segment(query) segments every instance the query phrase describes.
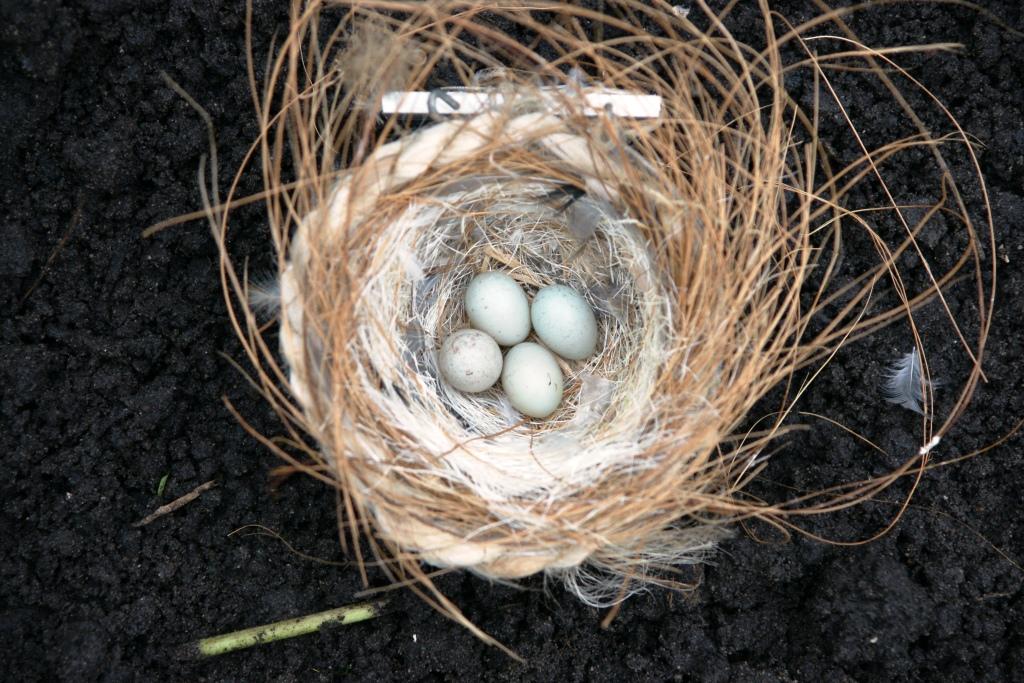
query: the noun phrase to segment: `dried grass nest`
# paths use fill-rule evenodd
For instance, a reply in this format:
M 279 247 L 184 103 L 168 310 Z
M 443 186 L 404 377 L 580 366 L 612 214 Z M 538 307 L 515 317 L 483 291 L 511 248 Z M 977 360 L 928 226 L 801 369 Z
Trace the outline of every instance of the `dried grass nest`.
M 850 505 L 927 466 L 930 448 L 965 407 L 980 374 L 994 272 L 983 273 L 979 243 L 991 236 L 991 222 L 975 225 L 943 155 L 953 150 L 977 168 L 968 138 L 950 116 L 947 130 L 931 133 L 901 95 L 901 87 L 932 97 L 895 64 L 900 48 L 872 50 L 855 41 L 837 9 L 795 28 L 761 2 L 764 44 L 747 46 L 728 33 L 727 16 L 694 1 L 689 15 L 664 3 L 606 2 L 602 12 L 572 3 L 368 2 L 293 2 L 291 30 L 269 62 L 257 106 L 263 132 L 253 151 L 261 154 L 280 282 L 280 343 L 251 307 L 252 287 L 230 258 L 228 232 L 234 199 L 210 203 L 231 313 L 264 393 L 284 419 L 289 438 L 264 441 L 288 462 L 339 489 L 346 537 L 369 540 L 384 570 L 396 581 L 414 580 L 433 604 L 457 612 L 431 584 L 424 564 L 467 569 L 490 579 L 509 580 L 543 572 L 594 606 L 612 605 L 653 583 L 672 583 L 672 567 L 702 561 L 735 522 L 755 518 L 783 526 L 791 516 Z M 906 317 L 954 277 L 969 272 L 978 293 L 972 340 L 948 317 L 972 365 L 949 415 L 935 419 L 924 365 L 922 447 L 889 475 L 774 504 L 743 494 L 803 388 L 796 371 L 826 361 L 844 342 Z M 549 420 L 524 419 L 496 389 L 474 396 L 453 391 L 439 376 L 435 353 L 446 334 L 465 326 L 464 288 L 475 272 L 505 270 L 531 294 L 548 283 L 569 284 L 587 298 L 599 317 L 599 351 L 587 361 L 565 362 L 566 400 Z M 837 167 L 818 136 L 818 103 L 824 97 L 845 111 L 829 77 L 855 69 L 892 93 L 892 111 L 908 122 L 908 136 L 869 149 Z M 492 105 L 479 114 L 421 121 L 379 114 L 382 93 L 442 86 L 485 87 Z M 888 193 L 882 166 L 892 157 L 915 152 L 935 167 L 935 201 L 912 223 L 906 205 Z M 585 110 L 583 95 L 598 86 L 662 97 L 661 117 L 645 121 Z M 916 236 L 940 212 L 959 222 L 960 260 L 935 266 Z M 838 279 L 844 237 L 856 232 L 871 239 L 879 255 L 876 265 Z M 760 397 L 784 382 L 791 385 L 784 408 L 741 434 L 738 429 Z M 818 88 L 808 108 L 787 92 L 786 79 L 801 72 Z M 916 292 L 896 264 L 907 251 L 919 254 Z M 878 206 L 853 208 L 846 201 L 853 189 L 873 186 Z M 896 306 L 871 307 L 886 289 Z

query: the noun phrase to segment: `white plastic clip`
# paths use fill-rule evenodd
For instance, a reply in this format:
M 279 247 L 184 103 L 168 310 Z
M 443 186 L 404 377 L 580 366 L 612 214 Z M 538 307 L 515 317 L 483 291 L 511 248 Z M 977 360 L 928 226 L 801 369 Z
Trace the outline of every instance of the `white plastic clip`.
M 383 94 L 381 109 L 383 114 L 437 115 L 471 115 L 476 114 L 491 106 L 501 106 L 506 100 L 506 94 L 484 89 L 447 89 L 431 91 L 393 91 Z M 595 116 L 606 110 L 615 116 L 640 119 L 660 117 L 662 100 L 658 95 L 642 95 L 614 89 L 597 89 L 582 92 L 584 105 L 583 112 L 586 116 Z M 557 107 L 559 89 L 551 88 L 551 105 Z

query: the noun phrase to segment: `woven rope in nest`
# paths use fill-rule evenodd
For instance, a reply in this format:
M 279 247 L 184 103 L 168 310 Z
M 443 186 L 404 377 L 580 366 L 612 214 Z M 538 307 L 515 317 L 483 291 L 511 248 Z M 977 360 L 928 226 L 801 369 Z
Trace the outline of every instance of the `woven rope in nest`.
M 925 461 L 927 448 L 885 477 L 839 486 L 824 496 L 772 504 L 743 495 L 793 402 L 752 431 L 736 433 L 756 401 L 805 366 L 828 359 L 847 340 L 912 312 L 977 255 L 976 234 L 956 185 L 948 174 L 934 208 L 964 224 L 965 257 L 943 269 L 933 267 L 917 291 L 897 286 L 894 309 L 871 309 L 871 296 L 888 281 L 903 282 L 895 263 L 919 232 L 890 201 L 878 164 L 895 155 L 922 149 L 942 172 L 949 167 L 928 131 L 875 149 L 836 169 L 818 140 L 815 113 L 799 107 L 783 86 L 786 74 L 801 67 L 826 84 L 829 64 L 860 65 L 869 76 L 891 84 L 886 56 L 845 39 L 839 57 L 815 56 L 784 68 L 780 55 L 819 24 L 812 22 L 778 39 L 765 7 L 767 49 L 738 44 L 708 9 L 701 28 L 680 12 L 628 2 L 604 16 L 566 3 L 545 3 L 547 24 L 517 6 L 480 16 L 472 3 L 405 4 L 356 2 L 329 36 L 319 4 L 296 5 L 291 33 L 274 65 L 261 115 L 271 224 L 278 244 L 282 368 L 253 313 L 241 308 L 239 328 L 266 392 L 296 441 L 309 434 L 308 461 L 277 448 L 289 461 L 340 488 L 352 537 L 365 531 L 394 579 L 416 578 L 433 590 L 420 564 L 464 568 L 496 580 L 547 572 L 592 605 L 610 605 L 681 564 L 701 561 L 736 520 L 757 518 L 781 525 L 790 513 L 828 510 L 873 495 Z M 567 284 L 583 295 L 598 315 L 599 351 L 586 361 L 562 361 L 567 398 L 549 419 L 527 419 L 514 410 L 499 388 L 467 395 L 450 388 L 438 373 L 436 352 L 445 336 L 467 325 L 463 299 L 468 280 L 486 269 L 506 271 L 531 295 L 544 285 Z M 380 99 L 387 90 L 416 90 L 441 70 L 464 86 L 481 87 L 481 68 L 487 75 L 482 92 L 502 94 L 480 113 L 419 124 L 400 116 L 380 117 Z M 586 107 L 585 94 L 601 87 L 662 97 L 661 117 L 632 121 Z M 978 337 L 964 344 L 974 363 L 955 408 L 937 430 L 929 414 L 921 442 L 934 444 L 966 403 L 981 372 L 978 361 L 988 327 L 987 290 L 979 270 Z M 835 282 L 845 235 L 867 234 L 880 254 L 879 263 Z M 872 182 L 880 188 L 881 204 L 868 214 L 844 206 L 850 190 Z M 245 302 L 248 287 L 225 256 L 225 278 Z M 280 168 L 288 140 L 295 177 L 286 182 Z M 944 142 L 974 159 L 963 133 Z M 617 35 L 602 40 L 580 27 L 584 21 Z M 891 234 L 877 228 L 886 212 L 893 220 Z M 892 108 L 921 123 L 896 97 Z M 227 213 L 216 215 L 223 247 Z M 547 58 L 534 49 L 538 42 L 554 47 Z M 829 17 L 845 31 L 840 12 Z

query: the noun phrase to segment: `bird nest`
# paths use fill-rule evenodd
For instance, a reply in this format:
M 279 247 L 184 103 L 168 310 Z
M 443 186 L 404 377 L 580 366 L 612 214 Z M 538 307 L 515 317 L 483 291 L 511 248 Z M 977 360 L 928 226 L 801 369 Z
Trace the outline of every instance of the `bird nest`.
M 786 92 L 785 76 L 801 68 L 822 84 L 831 66 L 857 64 L 865 75 L 889 82 L 898 69 L 884 53 L 838 38 L 835 56 L 806 50 L 795 65 L 782 65 L 783 48 L 800 48 L 814 22 L 777 37 L 765 9 L 765 46 L 755 49 L 734 40 L 718 16 L 690 17 L 667 6 L 622 2 L 606 15 L 567 3 L 544 3 L 547 22 L 508 2 L 485 13 L 475 3 L 404 3 L 346 2 L 336 24 L 315 3 L 294 3 L 291 32 L 269 69 L 265 97 L 259 104 L 269 216 L 278 248 L 281 363 L 249 303 L 250 288 L 227 256 L 228 201 L 211 210 L 224 255 L 225 282 L 239 297 L 228 302 L 264 392 L 283 417 L 298 451 L 267 440 L 287 461 L 339 488 L 350 538 L 364 532 L 392 578 L 429 581 L 421 564 L 467 569 L 499 581 L 545 572 L 592 605 L 610 605 L 652 582 L 666 582 L 673 567 L 702 560 L 734 522 L 755 517 L 778 524 L 805 499 L 770 504 L 742 493 L 763 466 L 765 447 L 780 434 L 792 401 L 755 431 L 736 434 L 758 399 L 808 365 L 829 358 L 844 341 L 913 311 L 970 259 L 961 259 L 944 275 L 932 272 L 919 292 L 896 286 L 896 308 L 878 311 L 866 305 L 881 281 L 901 282 L 896 264 L 923 226 L 907 223 L 895 201 L 878 206 L 871 218 L 844 205 L 850 190 L 873 180 L 885 188 L 877 163 L 916 149 L 945 169 L 937 140 L 924 129 L 833 169 L 817 132 L 817 108 L 807 111 Z M 561 361 L 567 389 L 561 408 L 544 420 L 516 413 L 499 389 L 466 395 L 451 388 L 438 372 L 437 351 L 446 335 L 467 325 L 463 297 L 470 278 L 486 270 L 503 270 L 530 294 L 551 283 L 567 284 L 585 297 L 598 316 L 598 351 L 584 361 Z M 475 113 L 420 121 L 379 112 L 384 93 L 438 86 L 436 80 L 486 93 L 489 104 Z M 588 106 L 587 95 L 599 87 L 662 97 L 658 118 L 633 119 Z M 872 495 L 928 458 L 925 447 L 888 476 L 833 489 L 810 509 L 832 508 Z M 876 264 L 834 285 L 843 238 L 852 231 L 870 237 L 880 256 Z M 936 210 L 961 219 L 973 255 L 976 232 L 949 175 Z M 934 431 L 929 415 L 921 444 L 934 443 L 952 421 Z M 885 235 L 877 227 L 879 214 L 890 213 L 897 228 Z M 981 369 L 975 364 L 960 396 L 968 398 Z M 988 324 L 982 296 L 981 332 L 973 347 L 980 352 Z M 972 153 L 963 133 L 943 140 Z M 892 109 L 921 122 L 896 96 Z M 826 17 L 845 30 L 839 11 Z
M 437 124 L 385 146 L 340 181 L 331 204 L 304 221 L 292 243 L 289 265 L 282 279 L 286 304 L 282 338 L 294 392 L 317 421 L 358 425 L 359 440 L 341 455 L 372 503 L 373 519 L 386 537 L 435 565 L 470 568 L 489 576 L 514 579 L 544 570 L 571 570 L 613 547 L 619 552 L 632 545 L 636 522 L 651 523 L 653 515 L 641 511 L 638 519 L 623 519 L 622 509 L 661 478 L 699 480 L 708 463 L 706 429 L 679 425 L 715 423 L 722 410 L 710 389 L 723 369 L 716 365 L 698 366 L 701 342 L 721 319 L 677 320 L 671 303 L 680 299 L 679 284 L 671 276 L 672 263 L 658 257 L 659 237 L 649 221 L 660 200 L 654 177 L 595 145 L 589 121 L 578 131 L 568 115 L 490 112 L 462 121 Z M 528 291 L 559 282 L 584 293 L 599 317 L 599 351 L 586 361 L 562 362 L 568 397 L 556 413 L 543 420 L 524 419 L 497 388 L 477 395 L 452 390 L 437 370 L 436 351 L 447 334 L 466 326 L 463 298 L 469 280 L 481 270 L 504 269 Z M 699 558 L 716 532 L 686 530 L 687 545 L 678 559 Z M 360 259 L 338 245 L 341 232 L 365 233 Z M 334 325 L 340 300 L 351 306 L 343 336 Z M 680 231 L 700 231 L 700 220 L 695 214 L 677 224 Z M 674 492 L 663 504 L 676 510 L 682 501 Z M 356 298 L 348 290 L 348 278 L 362 283 Z M 347 278 L 334 275 L 343 254 Z M 693 458 L 676 458 L 680 448 L 692 451 Z

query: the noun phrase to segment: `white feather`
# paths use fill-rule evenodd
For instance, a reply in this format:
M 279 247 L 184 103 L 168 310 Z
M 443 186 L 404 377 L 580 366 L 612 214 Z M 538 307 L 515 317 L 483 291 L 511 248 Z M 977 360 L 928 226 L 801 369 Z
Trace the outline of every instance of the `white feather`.
M 920 414 L 924 414 L 922 406 L 924 398 L 925 381 L 922 377 L 922 368 L 919 353 L 916 347 L 911 351 L 904 355 L 890 367 L 886 374 L 885 381 L 882 388 L 884 399 L 889 402 L 896 404 Z M 936 386 L 938 382 L 928 382 L 927 386 L 930 390 Z
M 256 278 L 249 283 L 249 304 L 258 317 L 268 319 L 276 316 L 281 306 L 281 296 L 280 285 L 277 279 L 271 275 L 267 275 L 260 278 Z

